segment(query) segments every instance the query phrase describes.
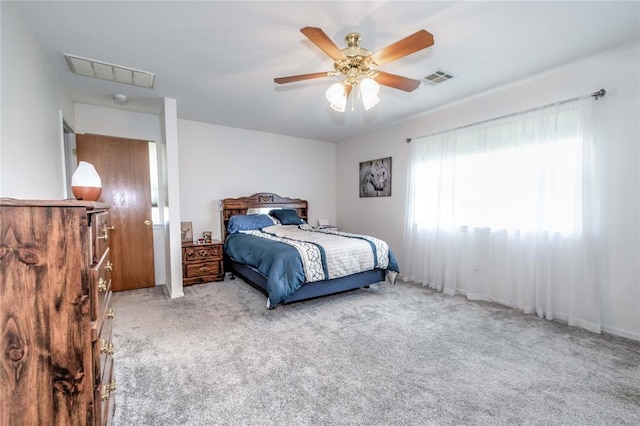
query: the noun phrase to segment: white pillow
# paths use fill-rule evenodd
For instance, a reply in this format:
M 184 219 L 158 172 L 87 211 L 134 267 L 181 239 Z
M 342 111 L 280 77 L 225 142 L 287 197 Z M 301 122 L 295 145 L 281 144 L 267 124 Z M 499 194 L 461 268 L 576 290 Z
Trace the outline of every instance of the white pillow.
M 283 208 L 279 207 L 259 207 L 255 208 L 248 208 L 247 213 L 247 215 L 256 214 L 268 214 L 272 210 L 280 210 Z

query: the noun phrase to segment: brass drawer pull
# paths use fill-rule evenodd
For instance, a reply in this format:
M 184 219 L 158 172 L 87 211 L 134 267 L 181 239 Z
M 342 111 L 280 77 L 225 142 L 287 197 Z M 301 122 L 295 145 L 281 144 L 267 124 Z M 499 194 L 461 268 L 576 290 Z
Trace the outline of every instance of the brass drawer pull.
M 109 308 L 109 310 L 106 315 L 107 319 L 113 319 L 115 315 L 114 309 L 113 308 Z
M 117 380 L 113 379 L 109 386 L 110 388 L 110 392 L 112 392 L 116 391 L 116 381 Z
M 103 387 L 102 385 L 101 400 L 105 401 L 109 399 L 110 395 L 110 385 L 104 385 Z
M 210 271 L 209 270 L 209 268 L 207 266 L 203 266 L 198 269 L 202 272 Z
M 101 353 L 105 353 L 111 355 L 113 355 L 115 349 L 113 344 L 111 344 L 105 339 L 100 339 L 100 351 Z
M 201 255 L 199 256 L 204 256 L 202 257 L 206 256 L 207 252 L 205 249 L 201 249 L 197 252 Z
M 108 271 L 112 271 L 113 269 L 113 265 L 112 263 L 108 261 L 105 265 L 105 270 Z
M 107 290 L 107 283 L 101 276 L 98 281 L 97 287 L 99 292 L 106 292 Z
M 103 233 L 102 235 L 97 237 L 98 239 L 102 239 L 106 241 L 108 241 L 108 231 L 111 230 L 115 230 L 115 227 L 113 226 L 104 226 L 102 231 Z

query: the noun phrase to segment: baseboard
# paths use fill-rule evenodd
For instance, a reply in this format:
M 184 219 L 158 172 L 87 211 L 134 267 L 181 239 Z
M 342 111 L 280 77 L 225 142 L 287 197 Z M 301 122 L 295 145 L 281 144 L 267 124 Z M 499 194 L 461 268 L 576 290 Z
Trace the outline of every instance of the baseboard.
M 182 291 L 172 294 L 169 286 L 162 284 L 164 285 L 160 285 L 157 287 L 162 287 L 162 290 L 165 296 L 172 299 L 177 298 L 184 297 L 184 292 Z
M 602 325 L 601 328 L 602 332 L 608 334 L 629 339 L 631 340 L 640 341 L 640 333 L 636 333 L 621 329 L 613 327 Z
M 174 293 L 170 295 L 170 298 L 174 299 L 175 298 L 179 298 L 184 297 L 184 292 L 180 291 L 181 292 Z
M 527 307 L 514 307 L 503 301 L 493 299 L 484 297 L 459 289 L 444 288 L 442 292 L 450 296 L 461 295 L 465 297 L 469 300 L 477 300 L 495 303 L 514 309 L 521 311 L 528 315 L 537 315 L 531 308 L 527 309 Z M 633 332 L 626 330 L 601 324 L 600 327 L 601 333 L 607 334 L 636 341 L 640 341 L 640 333 Z M 592 332 L 599 334 L 596 330 L 599 326 L 586 323 L 579 324 L 574 324 L 573 326 Z M 563 313 L 553 312 L 553 321 L 559 321 L 568 324 L 568 315 Z M 404 282 L 416 283 L 406 276 L 399 275 L 399 279 Z

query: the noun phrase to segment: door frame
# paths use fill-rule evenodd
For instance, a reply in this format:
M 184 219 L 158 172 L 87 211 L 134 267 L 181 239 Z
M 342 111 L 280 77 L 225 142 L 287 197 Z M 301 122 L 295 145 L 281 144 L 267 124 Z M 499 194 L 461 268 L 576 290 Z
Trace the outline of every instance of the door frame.
M 71 199 L 73 198 L 71 190 L 71 178 L 77 167 L 77 162 L 75 158 L 75 150 L 76 146 L 75 139 L 75 132 L 73 128 L 64 118 L 62 110 L 59 110 L 60 126 L 60 136 L 61 158 L 64 176 L 63 191 L 63 195 L 65 199 Z

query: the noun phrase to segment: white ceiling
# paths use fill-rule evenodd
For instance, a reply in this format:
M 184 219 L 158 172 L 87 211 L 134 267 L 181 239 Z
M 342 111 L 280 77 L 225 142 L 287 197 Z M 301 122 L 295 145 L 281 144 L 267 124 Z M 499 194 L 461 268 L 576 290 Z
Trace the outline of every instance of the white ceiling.
M 55 2 L 19 2 L 26 24 L 32 29 L 76 102 L 117 107 L 112 100 L 114 94 L 123 93 L 131 99 L 126 109 L 158 114 L 163 96 L 177 99 L 178 118 L 266 132 L 336 142 L 364 133 L 451 102 L 477 94 L 604 51 L 640 43 L 640 2 L 595 2 L 457 2 L 423 1 L 340 2 L 224 1 L 190 2 L 183 1 Z M 333 112 L 323 94 L 337 76 L 283 85 L 275 85 L 272 78 L 332 70 L 332 60 L 298 31 L 305 26 L 320 27 L 339 47 L 345 47 L 344 36 L 353 30 L 363 35 L 361 46 L 374 52 L 423 28 L 434 34 L 435 46 L 380 67 L 384 71 L 419 79 L 441 67 L 456 77 L 436 87 L 424 83 L 411 94 L 382 86 L 379 105 L 366 112 L 358 101 L 344 113 Z M 63 52 L 156 73 L 155 88 L 147 89 L 70 74 Z

